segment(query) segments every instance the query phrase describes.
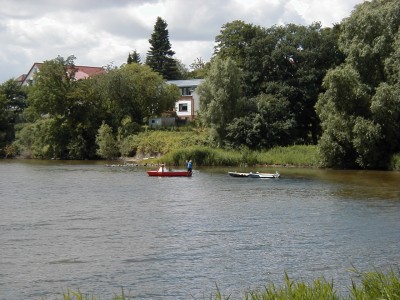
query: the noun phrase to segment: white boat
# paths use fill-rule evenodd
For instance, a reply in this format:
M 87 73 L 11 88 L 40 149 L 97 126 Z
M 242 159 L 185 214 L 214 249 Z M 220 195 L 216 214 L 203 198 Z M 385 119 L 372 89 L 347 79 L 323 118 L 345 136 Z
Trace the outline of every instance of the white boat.
M 251 174 L 249 173 L 238 172 L 234 171 L 236 172 L 228 172 L 229 175 L 233 177 L 247 177 Z
M 251 172 L 249 173 L 249 177 L 254 178 L 279 178 L 280 176 L 280 175 L 277 171 L 274 173 L 258 173 L 260 172 L 253 173 Z
M 260 178 L 279 178 L 280 176 L 280 175 L 277 171 L 274 173 L 262 173 L 258 172 L 254 173 L 250 172 L 251 173 L 235 172 L 228 172 L 229 175 L 233 177 L 241 177 Z

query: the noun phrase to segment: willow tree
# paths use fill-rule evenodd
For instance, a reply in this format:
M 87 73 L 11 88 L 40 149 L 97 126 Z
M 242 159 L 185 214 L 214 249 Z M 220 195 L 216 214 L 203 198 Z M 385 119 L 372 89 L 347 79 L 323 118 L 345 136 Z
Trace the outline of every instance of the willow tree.
M 205 125 L 211 127 L 213 133 L 213 137 L 220 147 L 223 143 L 223 139 L 225 138 L 227 125 L 237 116 L 240 100 L 242 95 L 241 88 L 241 71 L 233 60 L 229 58 L 224 60 L 217 57 L 213 61 L 209 72 L 203 83 L 198 87 L 200 98 L 200 115 Z
M 140 125 L 144 124 L 149 117 L 158 115 L 167 110 L 171 110 L 179 96 L 179 89 L 174 85 L 167 84 L 160 75 L 155 72 L 147 65 L 135 64 L 128 64 L 118 69 L 113 70 L 104 76 L 105 81 L 103 97 L 105 97 L 104 101 L 107 105 L 108 114 L 112 116 L 110 124 L 115 131 L 122 121 L 128 117 L 134 122 Z
M 351 16 L 342 22 L 339 43 L 340 49 L 347 55 L 345 65 L 328 72 L 324 80 L 324 86 L 326 90 L 319 98 L 316 108 L 322 123 L 323 134 L 319 144 L 322 157 L 327 166 L 374 168 L 386 168 L 392 155 L 400 150 L 400 67 L 400 49 L 400 2 L 396 0 L 374 0 L 357 5 Z

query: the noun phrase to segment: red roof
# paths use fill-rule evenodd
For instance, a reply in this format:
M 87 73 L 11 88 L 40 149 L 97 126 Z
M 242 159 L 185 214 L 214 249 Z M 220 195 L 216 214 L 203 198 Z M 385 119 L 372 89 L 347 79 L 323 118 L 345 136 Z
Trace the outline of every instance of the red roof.
M 101 67 L 81 66 L 75 66 L 76 70 L 75 77 L 76 80 L 85 79 L 96 75 L 105 74 L 106 70 L 105 69 Z M 22 81 L 22 83 L 25 83 L 26 79 L 32 79 L 26 77 L 30 74 L 31 74 L 32 69 L 36 66 L 37 70 L 38 68 L 39 70 L 43 63 L 34 63 L 29 71 L 25 77 Z
M 76 66 L 79 72 L 80 71 L 89 75 L 89 77 L 93 76 L 94 75 L 105 74 L 106 72 L 107 71 L 103 69 L 105 68 L 100 67 L 96 67 L 82 66 Z

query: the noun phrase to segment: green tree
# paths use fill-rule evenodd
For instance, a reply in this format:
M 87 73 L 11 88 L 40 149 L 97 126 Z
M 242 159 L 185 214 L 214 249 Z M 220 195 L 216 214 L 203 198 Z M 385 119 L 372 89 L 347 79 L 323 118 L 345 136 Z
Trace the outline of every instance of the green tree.
M 241 91 L 241 71 L 233 60 L 229 58 L 225 60 L 217 58 L 213 61 L 210 71 L 202 84 L 197 88 L 200 96 L 200 113 L 204 123 L 212 128 L 215 135 L 215 139 L 218 145 L 222 145 L 226 134 L 226 126 L 237 116 L 240 100 L 242 96 Z
M 111 71 L 104 77 L 102 97 L 106 106 L 107 114 L 109 115 L 110 125 L 115 131 L 119 127 L 121 123 L 126 117 L 130 118 L 132 122 L 142 125 L 147 121 L 149 117 L 159 115 L 164 111 L 172 109 L 176 101 L 180 97 L 179 89 L 175 86 L 167 84 L 160 75 L 155 72 L 147 65 L 131 64 Z
M 321 89 L 322 80 L 328 69 L 341 63 L 344 58 L 338 47 L 339 25 L 335 25 L 332 29 L 328 28 L 324 29 L 319 22 L 308 26 L 301 26 L 293 24 L 282 26 L 274 26 L 270 28 L 261 28 L 238 20 L 224 25 L 216 40 L 215 55 L 224 58 L 229 57 L 233 59 L 243 71 L 243 84 L 245 97 L 249 99 L 264 93 L 286 98 L 289 102 L 288 113 L 294 116 L 297 126 L 296 134 L 292 135 L 292 143 L 317 143 L 321 130 L 319 122 L 314 107 Z
M 393 67 L 388 62 L 395 52 L 398 52 L 398 42 L 399 37 L 400 17 L 400 2 L 396 0 L 372 0 L 358 5 L 349 18 L 345 19 L 341 25 L 342 31 L 340 38 L 340 46 L 342 50 L 347 56 L 346 61 L 354 67 L 360 74 L 362 81 L 372 87 L 377 87 L 380 82 L 386 82 L 388 79 L 388 70 Z
M 128 54 L 127 63 L 127 64 L 136 63 L 140 64 L 141 62 L 140 54 L 135 50 L 133 52 Z
M 400 151 L 400 88 L 398 84 L 394 86 L 386 83 L 381 83 L 381 85 L 377 88 L 375 93 L 372 98 L 370 107 L 372 115 L 372 121 L 381 126 L 381 132 L 383 140 L 379 147 L 379 151 L 385 153 L 386 159 L 382 162 L 386 162 L 391 157 L 387 154 L 395 153 Z
M 27 95 L 19 83 L 13 79 L 10 79 L 0 85 L 0 156 L 8 156 L 13 155 L 10 146 L 13 141 L 15 137 L 15 124 L 19 121 L 21 113 L 27 107 L 26 100 Z
M 190 70 L 188 76 L 188 78 L 191 78 L 202 79 L 206 77 L 211 65 L 211 63 L 210 62 L 206 62 L 201 58 L 196 58 L 196 60 L 189 66 Z
M 221 29 L 220 34 L 216 36 L 215 41 L 214 54 L 224 59 L 228 58 L 233 59 L 240 68 L 244 66 L 244 62 L 246 55 L 247 48 L 258 38 L 262 35 L 262 30 L 259 26 L 255 26 L 251 24 L 247 24 L 243 21 L 239 20 L 234 21 L 229 23 L 224 24 Z
M 115 158 L 119 156 L 119 152 L 116 139 L 110 126 L 104 123 L 100 126 L 100 127 L 96 136 L 96 143 L 98 146 L 97 154 L 101 157 L 107 159 L 111 159 Z
M 68 142 L 68 129 L 63 124 L 61 119 L 59 118 L 46 117 L 35 121 L 34 123 L 28 123 L 16 133 L 17 138 L 15 142 L 18 151 L 23 157 L 34 158 L 43 158 L 47 159 L 56 158 L 66 158 L 65 153 L 66 146 Z
M 368 98 L 367 90 L 366 86 L 361 83 L 357 72 L 352 68 L 348 66 L 344 66 L 335 69 L 328 72 L 323 82 L 323 86 L 327 91 L 320 96 L 319 100 L 316 105 L 316 110 L 321 120 L 323 131 L 319 144 L 324 164 L 330 167 L 334 166 L 345 167 L 354 167 L 355 163 L 356 153 L 352 143 L 353 137 L 353 130 L 356 116 L 365 117 L 367 112 Z
M 100 86 L 100 75 L 95 78 L 76 81 L 74 76 L 76 71 L 74 64 L 75 57 L 71 56 L 65 60 L 60 57 L 56 59 L 44 62 L 36 76 L 34 85 L 29 89 L 29 106 L 24 113 L 32 123 L 26 125 L 17 138 L 16 144 L 19 150 L 29 156 L 47 158 L 80 159 L 96 157 L 95 136 L 102 120 L 106 116 L 103 109 L 102 96 Z M 36 140 L 32 143 L 28 139 L 24 140 L 30 131 Z
M 268 149 L 277 146 L 285 146 L 291 144 L 293 135 L 296 128 L 296 123 L 293 114 L 289 113 L 289 109 L 290 103 L 286 98 L 269 94 L 262 94 L 251 100 L 251 103 L 256 107 L 256 111 L 234 119 L 227 127 L 227 134 L 226 138 L 229 143 L 235 147 L 239 147 L 245 145 L 252 149 Z
M 146 64 L 154 70 L 162 75 L 164 79 L 171 80 L 178 79 L 178 68 L 176 62 L 172 56 L 176 53 L 171 49 L 171 45 L 169 39 L 169 33 L 167 27 L 167 23 L 160 17 L 158 17 L 154 26 L 154 30 L 149 41 L 150 45 L 150 49 L 147 54 L 146 60 Z
M 357 6 L 350 17 L 344 20 L 340 26 L 342 30 L 339 40 L 340 49 L 347 55 L 345 65 L 328 72 L 324 80 L 324 86 L 326 90 L 319 98 L 316 108 L 322 123 L 323 134 L 319 144 L 320 151 L 325 164 L 334 167 L 386 168 L 392 155 L 400 150 L 400 135 L 399 131 L 400 117 L 399 58 L 400 2 L 393 0 L 374 0 Z

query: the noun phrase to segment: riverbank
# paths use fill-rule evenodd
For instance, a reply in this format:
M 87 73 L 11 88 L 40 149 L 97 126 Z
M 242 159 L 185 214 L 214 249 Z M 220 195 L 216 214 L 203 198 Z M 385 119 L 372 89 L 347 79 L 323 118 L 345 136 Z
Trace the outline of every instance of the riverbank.
M 121 146 L 121 154 L 128 163 L 166 163 L 170 165 L 183 165 L 187 159 L 192 159 L 196 166 L 252 166 L 259 165 L 268 166 L 320 168 L 324 167 L 317 145 L 297 145 L 281 147 L 276 147 L 266 150 L 252 150 L 246 147 L 240 149 L 218 148 L 211 143 L 207 130 L 186 128 L 182 128 L 177 131 L 163 131 L 161 130 L 144 132 L 139 134 L 132 139 L 126 139 Z M 391 159 L 388 170 L 400 170 L 400 154 L 395 154 Z
M 178 148 L 170 151 L 165 154 L 159 154 L 155 156 L 149 157 L 140 156 L 123 158 L 125 164 L 148 165 L 156 165 L 163 163 L 174 166 L 180 166 L 184 165 L 186 160 L 190 159 L 194 161 L 195 166 L 258 166 L 282 167 L 313 168 L 323 168 L 316 145 L 294 145 L 296 146 L 278 147 L 263 151 L 252 151 L 248 149 L 236 150 L 228 150 L 203 146 L 191 146 L 183 148 Z M 400 171 L 400 153 L 392 157 L 389 170 Z
M 288 167 L 321 167 L 318 160 L 317 146 L 312 146 L 298 145 L 300 146 L 278 147 L 265 151 L 252 151 L 248 149 L 238 150 L 228 150 L 203 146 L 192 146 L 174 149 L 164 154 L 159 154 L 154 156 L 146 157 L 142 154 L 135 157 L 127 157 L 123 158 L 124 162 L 128 164 L 138 164 L 143 165 L 165 163 L 169 165 L 184 165 L 186 160 L 190 159 L 193 160 L 196 166 L 253 166 L 258 165 Z

